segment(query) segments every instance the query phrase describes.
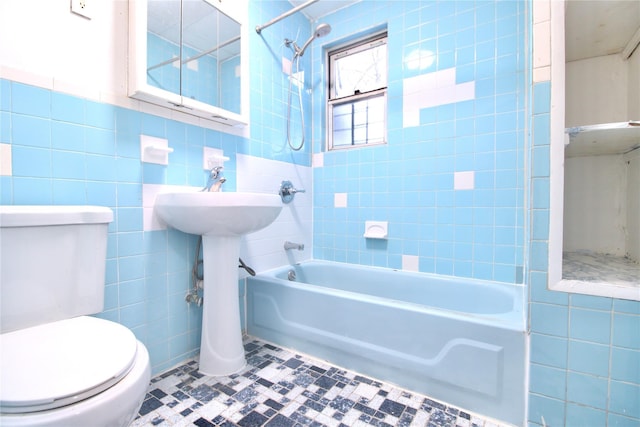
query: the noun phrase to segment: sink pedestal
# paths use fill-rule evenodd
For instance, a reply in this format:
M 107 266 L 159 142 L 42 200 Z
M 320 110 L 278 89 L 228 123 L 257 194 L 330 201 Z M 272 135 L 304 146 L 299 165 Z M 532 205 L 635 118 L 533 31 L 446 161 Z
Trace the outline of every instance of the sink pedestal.
M 238 265 L 241 236 L 261 229 L 272 223 L 277 217 L 282 209 L 281 197 L 275 194 L 230 192 L 204 192 L 195 190 L 186 191 L 159 193 L 155 201 L 155 210 L 159 217 L 170 226 L 186 233 L 203 235 L 203 261 L 204 287 L 203 315 L 199 372 L 211 376 L 226 376 L 240 371 L 246 364 L 242 339 L 238 285 Z
M 199 371 L 203 374 L 211 376 L 226 376 L 240 371 L 246 364 L 242 338 L 238 286 L 238 262 L 240 250 L 240 236 L 219 236 L 203 235 L 203 264 L 204 286 L 203 317 Z

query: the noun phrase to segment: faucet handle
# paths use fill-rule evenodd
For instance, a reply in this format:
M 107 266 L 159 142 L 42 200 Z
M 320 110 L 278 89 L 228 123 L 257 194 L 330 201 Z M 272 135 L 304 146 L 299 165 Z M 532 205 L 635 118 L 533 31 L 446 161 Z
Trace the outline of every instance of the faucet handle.
M 214 167 L 210 170 L 210 174 L 211 178 L 217 178 L 219 174 L 224 168 L 224 167 L 220 165 Z
M 285 203 L 290 203 L 293 199 L 296 193 L 303 193 L 307 191 L 303 189 L 296 189 L 291 182 L 287 180 L 288 181 L 282 181 L 279 193 L 284 204 Z

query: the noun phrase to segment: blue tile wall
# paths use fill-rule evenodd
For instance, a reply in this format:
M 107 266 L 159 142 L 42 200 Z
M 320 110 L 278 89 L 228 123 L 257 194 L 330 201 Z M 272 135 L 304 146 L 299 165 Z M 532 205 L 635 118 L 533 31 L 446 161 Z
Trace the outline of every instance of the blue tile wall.
M 305 125 L 303 133 L 298 90 L 293 86 L 290 118 L 291 124 L 291 142 L 294 147 L 298 147 L 303 136 L 306 142 L 301 150 L 297 151 L 289 149 L 287 141 L 287 111 L 289 88 L 289 78 L 287 73 L 283 72 L 283 59 L 291 61 L 293 57 L 293 51 L 283 43 L 285 39 L 295 40 L 301 47 L 311 34 L 311 23 L 302 13 L 296 13 L 262 30 L 260 34 L 250 29 L 249 35 L 251 57 L 250 66 L 251 129 L 250 144 L 247 148 L 246 154 L 308 166 L 311 164 L 311 152 L 312 118 L 311 111 L 312 99 L 308 91 L 325 80 L 312 79 L 311 68 L 311 55 L 307 52 L 300 60 L 298 66 L 292 65 L 293 73 L 297 70 L 304 71 L 304 88 L 302 92 L 303 116 Z M 292 9 L 290 3 L 276 0 L 249 0 L 249 28 L 253 29 Z
M 243 138 L 78 97 L 0 79 L 0 142 L 12 144 L 13 176 L 0 176 L 0 204 L 96 204 L 112 207 L 116 216 L 109 228 L 104 317 L 129 325 L 150 350 L 154 372 L 159 372 L 198 352 L 201 310 L 183 303 L 195 249 L 195 237 L 172 231 L 142 231 L 141 185 L 148 184 L 203 185 L 205 176 L 201 168 L 202 146 L 222 148 L 231 159 L 226 166 L 227 188 L 235 189 L 235 153 L 239 153 L 310 166 L 312 152 L 323 153 L 325 140 L 323 46 L 331 46 L 374 28 L 389 29 L 389 108 L 388 145 L 324 154 L 324 167 L 314 169 L 314 258 L 400 268 L 403 255 L 418 255 L 422 271 L 526 284 L 529 288 L 530 354 L 529 424 L 580 426 L 588 424 L 627 426 L 640 424 L 640 302 L 550 292 L 547 288 L 549 216 L 550 83 L 529 84 L 527 68 L 531 61 L 526 33 L 531 30 L 530 1 L 413 1 L 391 2 L 366 1 L 321 19 L 334 27 L 329 36 L 315 41 L 298 66 L 305 71 L 304 113 L 306 145 L 296 153 L 286 147 L 288 77 L 282 70 L 282 58 L 293 58 L 283 39 L 307 40 L 313 26 L 300 12 L 258 33 L 250 31 L 250 118 L 250 136 Z M 405 79 L 455 66 L 457 83 L 475 82 L 475 99 L 420 110 L 418 127 L 403 127 L 403 83 Z M 139 163 L 139 133 L 167 138 L 174 150 L 168 167 Z M 266 22 L 291 8 L 287 1 L 249 1 L 249 28 Z M 436 51 L 436 62 L 427 70 L 411 70 L 403 65 L 403 57 L 417 47 Z M 389 220 L 390 240 L 366 242 L 362 237 L 364 220 Z M 474 190 L 453 190 L 453 172 L 475 171 Z M 302 132 L 295 92 L 291 127 L 298 138 Z M 348 208 L 334 208 L 334 193 L 348 193 Z
M 532 201 L 532 223 L 529 264 L 531 269 L 529 279 L 530 301 L 530 377 L 528 418 L 530 425 L 573 426 L 597 425 L 622 426 L 634 426 L 640 424 L 640 302 L 552 291 L 547 290 L 549 218 L 549 158 L 550 140 L 549 117 L 551 88 L 548 81 L 533 86 L 533 144 L 531 149 L 533 194 Z
M 171 230 L 143 231 L 142 183 L 203 186 L 206 178 L 202 166 L 202 146 L 222 148 L 231 159 L 226 171 L 228 189 L 235 189 L 235 155 L 245 144 L 236 144 L 238 138 L 210 130 L 118 107 L 11 81 L 1 80 L 3 125 L 1 142 L 12 144 L 12 176 L 2 177 L 0 199 L 1 204 L 95 204 L 110 207 L 114 212 L 114 221 L 109 227 L 104 311 L 99 316 L 122 323 L 133 330 L 137 337 L 148 347 L 154 372 L 159 372 L 198 352 L 201 327 L 201 309 L 184 303 L 184 296 L 190 285 L 190 277 L 196 242 L 195 237 Z M 174 148 L 169 166 L 142 164 L 140 160 L 139 137 L 141 133 L 169 139 L 169 145 Z
M 419 256 L 419 271 L 523 284 L 525 216 L 524 195 L 526 125 L 525 106 L 528 94 L 524 59 L 528 51 L 525 35 L 527 8 L 526 2 L 428 2 L 424 1 L 378 2 L 365 1 L 322 18 L 334 28 L 327 37 L 315 41 L 313 47 L 313 81 L 322 81 L 326 68 L 323 47 L 343 43 L 372 29 L 386 27 L 388 31 L 388 114 L 387 145 L 348 150 L 325 152 L 324 85 L 314 86 L 314 153 L 324 152 L 324 167 L 314 169 L 314 258 L 394 268 L 402 268 L 402 255 Z M 456 69 L 456 83 L 475 82 L 475 99 L 421 109 L 419 126 L 403 127 L 403 87 L 405 79 L 452 68 Z M 387 242 L 368 242 L 362 237 L 366 220 L 389 221 L 389 238 Z M 409 69 L 404 60 L 417 48 L 434 51 L 434 63 L 426 69 Z M 454 190 L 454 172 L 474 171 L 475 187 L 470 190 Z M 333 206 L 334 193 L 347 193 L 347 208 Z
M 310 35 L 310 23 L 301 13 L 269 27 L 261 36 L 250 32 L 251 70 L 251 103 L 250 114 L 252 122 L 249 139 L 185 123 L 0 78 L 0 142 L 12 144 L 12 176 L 0 176 L 0 204 L 95 204 L 111 207 L 114 212 L 114 221 L 109 228 L 104 312 L 99 316 L 122 323 L 131 328 L 149 350 L 153 371 L 159 372 L 197 353 L 200 341 L 201 309 L 184 304 L 184 295 L 190 284 L 191 265 L 195 249 L 195 237 L 174 231 L 143 231 L 142 184 L 204 185 L 206 177 L 202 167 L 202 146 L 221 148 L 230 159 L 225 165 L 226 189 L 233 192 L 236 185 L 235 154 L 239 153 L 310 165 L 310 143 L 296 153 L 286 147 L 286 108 L 288 76 L 282 72 L 282 57 L 291 58 L 291 51 L 282 45 L 285 37 L 304 42 Z M 173 151 L 168 166 L 140 163 L 140 133 L 168 139 Z M 289 9 L 288 3 L 279 1 L 251 1 L 250 9 L 250 28 L 268 21 Z M 300 135 L 299 109 L 292 112 L 292 129 Z M 233 76 L 239 59 L 234 57 L 221 66 L 234 72 L 225 75 Z M 226 106 L 239 105 L 239 97 L 225 96 Z M 237 83 L 234 76 L 222 83 L 228 91 Z M 300 62 L 300 69 L 310 69 L 310 54 Z M 304 105 L 310 105 L 310 97 L 305 89 L 303 96 Z M 311 110 L 304 110 L 306 123 L 311 123 Z M 311 140 L 311 126 L 306 126 L 305 139 Z M 311 73 L 306 73 L 305 84 L 311 86 Z

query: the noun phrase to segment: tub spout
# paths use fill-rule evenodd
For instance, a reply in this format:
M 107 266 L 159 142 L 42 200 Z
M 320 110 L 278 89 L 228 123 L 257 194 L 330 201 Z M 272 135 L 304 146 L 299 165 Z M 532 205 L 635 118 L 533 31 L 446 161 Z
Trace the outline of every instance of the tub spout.
M 296 249 L 301 251 L 304 250 L 304 244 L 301 244 L 288 241 L 285 241 L 284 244 L 284 248 L 285 250 Z

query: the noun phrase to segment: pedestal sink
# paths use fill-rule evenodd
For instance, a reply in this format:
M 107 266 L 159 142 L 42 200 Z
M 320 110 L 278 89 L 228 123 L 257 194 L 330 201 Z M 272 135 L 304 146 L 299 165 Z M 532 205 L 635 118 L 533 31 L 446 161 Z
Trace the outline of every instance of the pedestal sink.
M 281 198 L 276 194 L 237 192 L 172 192 L 157 194 L 155 204 L 156 214 L 170 226 L 186 233 L 203 235 L 203 263 L 204 285 L 203 319 L 200 358 L 200 372 L 206 375 L 221 376 L 232 374 L 242 369 L 246 364 L 242 339 L 239 304 L 238 281 L 238 263 L 241 236 L 268 226 L 276 219 L 282 208 Z

